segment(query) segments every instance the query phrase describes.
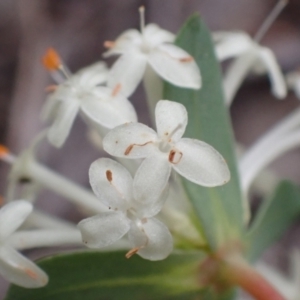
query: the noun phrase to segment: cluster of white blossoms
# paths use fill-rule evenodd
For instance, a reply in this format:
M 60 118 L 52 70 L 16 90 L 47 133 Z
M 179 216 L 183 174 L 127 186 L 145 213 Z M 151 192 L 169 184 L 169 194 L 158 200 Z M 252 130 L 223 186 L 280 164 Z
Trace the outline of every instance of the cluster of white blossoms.
M 141 31 L 132 29 L 125 32 L 113 42 L 105 41 L 105 46 L 110 49 L 103 56 L 121 55 L 110 69 L 101 61 L 72 74 L 54 49 L 49 49 L 43 58 L 43 63 L 57 84 L 47 88 L 49 95 L 42 111 L 42 119 L 51 124 L 34 139 L 30 146 L 18 156 L 14 156 L 4 147 L 0 145 L 0 159 L 12 164 L 6 198 L 8 202 L 0 211 L 0 272 L 7 280 L 25 287 L 38 287 L 47 283 L 47 275 L 31 262 L 14 250 L 40 246 L 83 243 L 90 248 L 103 248 L 108 249 L 119 248 L 128 250 L 127 259 L 135 253 L 148 260 L 160 260 L 166 258 L 173 250 L 173 238 L 167 226 L 156 217 L 161 211 L 167 200 L 170 187 L 168 183 L 173 170 L 194 183 L 209 187 L 222 185 L 230 180 L 230 172 L 224 159 L 214 148 L 202 141 L 182 137 L 188 122 L 187 111 L 183 105 L 169 100 L 158 100 L 155 111 L 156 131 L 138 121 L 136 111 L 128 99 L 145 75 L 146 69 L 151 69 L 161 78 L 175 85 L 186 88 L 199 89 L 201 85 L 200 70 L 190 54 L 173 44 L 174 35 L 153 24 L 145 26 L 144 21 L 143 9 L 141 9 Z M 37 162 L 35 157 L 38 145 L 46 139 L 56 147 L 62 147 L 70 132 L 75 119 L 78 114 L 82 116 L 88 127 L 96 132 L 102 140 L 103 150 L 119 159 L 128 159 L 126 165 L 134 166 L 135 171 L 133 175 L 120 163 L 108 158 L 100 158 L 91 165 L 89 173 L 90 183 L 96 196 Z M 48 216 L 33 208 L 38 192 L 42 187 L 50 189 L 85 209 L 93 216 L 81 221 L 77 228 L 72 224 Z M 26 224 L 31 229 L 13 233 L 30 214 Z M 27 188 L 20 193 L 19 187 L 25 180 Z
M 15 250 L 39 246 L 84 244 L 89 248 L 126 249 L 128 258 L 135 253 L 148 260 L 160 260 L 166 258 L 173 250 L 173 239 L 169 229 L 163 222 L 160 214 L 167 200 L 177 195 L 173 185 L 176 180 L 170 181 L 170 177 L 176 172 L 193 183 L 207 187 L 221 186 L 230 180 L 230 172 L 224 159 L 220 153 L 207 143 L 183 136 L 188 122 L 187 110 L 181 103 L 156 99 L 155 114 L 156 131 L 142 123 L 138 123 L 136 111 L 128 99 L 149 70 L 153 71 L 160 78 L 180 87 L 195 89 L 200 89 L 202 85 L 200 71 L 193 57 L 187 52 L 173 44 L 175 35 L 153 24 L 145 26 L 143 8 L 141 8 L 141 31 L 134 29 L 127 30 L 114 41 L 107 41 L 103 44 L 109 49 L 103 56 L 120 55 L 110 69 L 101 61 L 72 74 L 64 64 L 55 50 L 49 49 L 43 59 L 43 63 L 56 81 L 56 85 L 48 87 L 49 95 L 42 112 L 42 119 L 51 125 L 35 139 L 29 148 L 16 157 L 9 153 L 7 149 L 0 146 L 0 159 L 13 165 L 9 179 L 9 187 L 6 199 L 9 203 L 0 210 L 0 272 L 7 280 L 25 287 L 38 287 L 47 284 L 47 274 Z M 37 145 L 47 137 L 48 141 L 56 147 L 62 147 L 70 132 L 75 119 L 79 113 L 88 126 L 98 134 L 104 151 L 115 157 L 119 162 L 106 158 L 101 158 L 92 163 L 89 173 L 90 183 L 94 194 L 74 183 L 37 162 L 35 156 Z M 268 73 L 271 79 L 273 92 L 279 98 L 286 96 L 286 85 L 278 64 L 272 52 L 251 39 L 247 34 L 236 32 L 217 32 L 214 36 L 216 54 L 220 61 L 230 58 L 235 58 L 224 79 L 224 84 L 228 105 L 249 71 L 258 70 Z M 38 191 L 41 187 L 50 189 L 87 211 L 90 217 L 79 222 L 78 226 L 39 212 L 33 206 Z M 20 197 L 16 196 L 19 183 L 24 179 L 30 181 L 29 190 Z M 15 232 L 27 217 L 32 230 Z M 294 77 L 289 80 L 295 89 L 299 87 L 299 77 Z M 175 212 L 185 221 L 184 212 Z M 120 162 L 131 167 L 131 174 Z M 168 198 L 168 191 L 173 188 L 172 196 Z
M 48 53 L 44 60 L 46 66 L 66 74 L 66 80 L 57 87 L 48 100 L 45 115 L 55 119 L 48 133 L 49 141 L 57 146 L 61 146 L 69 132 L 74 119 L 79 109 L 91 121 L 105 128 L 107 133 L 103 140 L 103 149 L 113 156 L 134 159 L 144 159 L 137 170 L 133 180 L 124 167 L 110 160 L 104 159 L 95 162 L 90 168 L 90 182 L 95 193 L 110 210 L 80 222 L 79 227 L 84 242 L 88 247 L 97 248 L 108 246 L 120 239 L 126 234 L 132 246 L 128 256 L 134 253 L 151 260 L 163 259 L 168 256 L 173 247 L 171 235 L 165 225 L 153 217 L 159 213 L 167 199 L 166 190 L 172 167 L 180 174 L 195 183 L 210 187 L 225 184 L 231 178 L 226 162 L 218 152 L 206 143 L 192 139 L 182 138 L 188 121 L 187 112 L 183 105 L 166 100 L 158 101 L 155 112 L 157 132 L 143 124 L 137 123 L 135 111 L 126 97 L 131 95 L 143 77 L 147 67 L 153 69 L 159 76 L 175 85 L 183 87 L 199 89 L 201 85 L 200 71 L 195 61 L 187 52 L 172 44 L 175 36 L 153 24 L 145 26 L 142 13 L 141 32 L 133 29 L 125 32 L 113 42 L 104 42 L 109 49 L 104 55 L 121 55 L 109 71 L 102 62 L 82 70 L 71 76 L 56 53 Z

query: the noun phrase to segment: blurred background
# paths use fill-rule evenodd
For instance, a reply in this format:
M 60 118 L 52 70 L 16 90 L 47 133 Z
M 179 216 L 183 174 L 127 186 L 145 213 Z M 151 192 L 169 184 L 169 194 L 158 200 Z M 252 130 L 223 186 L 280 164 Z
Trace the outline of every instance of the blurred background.
M 212 30 L 244 30 L 253 36 L 277 1 L 273 0 L 147 0 L 8 0 L 0 0 L 0 143 L 7 145 L 13 153 L 19 153 L 44 126 L 38 118 L 46 97 L 45 88 L 53 82 L 41 63 L 41 58 L 48 47 L 55 47 L 72 72 L 103 58 L 103 41 L 115 39 L 120 33 L 129 28 L 138 28 L 139 23 L 138 7 L 144 5 L 146 9 L 146 21 L 156 23 L 166 29 L 176 33 L 188 16 L 195 12 L 199 12 Z M 258 137 L 278 120 L 298 106 L 299 102 L 292 93 L 283 101 L 276 100 L 270 93 L 269 78 L 262 76 L 248 79 L 238 93 L 231 110 L 236 139 L 246 146 L 250 146 Z M 88 187 L 87 171 L 91 163 L 100 156 L 98 151 L 85 142 L 86 128 L 83 122 L 78 118 L 66 143 L 61 152 L 46 144 L 40 159 L 51 168 Z M 275 53 L 285 73 L 300 67 L 300 0 L 291 0 L 263 39 L 262 44 L 271 48 Z M 294 247 L 300 247 L 300 221 L 288 233 L 283 239 L 265 254 L 266 260 L 287 273 L 289 260 L 289 250 Z M 50 212 L 76 221 L 80 220 L 80 213 L 63 199 L 52 193 L 44 192 L 39 195 L 38 206 Z M 289 178 L 300 183 L 300 150 L 296 150 L 285 156 L 272 165 L 284 178 Z M 141 88 L 132 99 L 141 119 L 148 123 L 146 107 Z M 6 177 L 9 167 L 0 161 L 0 195 L 5 195 Z M 5 283 L 1 281 L 1 295 L 5 290 Z

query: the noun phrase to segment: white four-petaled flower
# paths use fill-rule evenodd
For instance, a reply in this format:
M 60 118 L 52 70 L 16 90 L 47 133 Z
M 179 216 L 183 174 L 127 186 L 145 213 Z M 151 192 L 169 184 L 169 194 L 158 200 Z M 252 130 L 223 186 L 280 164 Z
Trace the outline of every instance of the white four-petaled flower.
M 99 86 L 107 80 L 107 70 L 104 63 L 100 62 L 79 71 L 73 75 L 60 85 L 57 88 L 50 96 L 44 109 L 43 113 L 44 119 L 55 119 L 47 134 L 50 142 L 57 147 L 62 146 L 70 131 L 77 113 L 81 110 L 85 116 L 105 128 L 109 129 L 124 123 L 137 120 L 135 110 L 130 102 L 120 94 L 118 89 L 113 90 L 107 87 Z
M 168 181 L 170 174 L 172 168 L 187 179 L 197 184 L 210 187 L 222 185 L 228 182 L 230 178 L 230 173 L 227 164 L 221 155 L 212 147 L 206 143 L 195 139 L 182 138 L 186 128 L 188 119 L 187 112 L 184 105 L 166 100 L 160 100 L 156 106 L 155 112 L 157 132 L 145 125 L 140 123 L 130 123 L 119 126 L 111 130 L 105 137 L 103 141 L 103 147 L 105 151 L 114 156 L 134 159 L 141 158 L 145 158 L 135 174 L 134 185 L 135 191 L 137 191 L 146 198 L 152 197 L 156 199 L 164 189 Z
M 192 56 L 182 49 L 172 44 L 175 38 L 173 34 L 161 28 L 154 24 L 150 24 L 146 26 L 142 23 L 141 32 L 134 29 L 128 30 L 119 36 L 114 42 L 108 41 L 104 44 L 109 50 L 104 54 L 105 56 L 116 55 L 122 55 L 112 67 L 109 73 L 107 85 L 114 89 L 117 87 L 122 88 L 122 93 L 126 96 L 130 96 L 136 88 L 143 77 L 148 64 L 161 77 L 165 80 L 177 86 L 196 89 L 201 88 L 201 78 L 199 69 Z
M 94 192 L 104 204 L 108 206 L 111 211 L 102 213 L 81 221 L 78 225 L 82 235 L 83 242 L 90 248 L 99 248 L 109 246 L 127 234 L 129 240 L 133 247 L 127 254 L 127 258 L 136 253 L 142 257 L 151 260 L 160 260 L 166 258 L 172 250 L 173 246 L 172 237 L 167 227 L 154 217 L 161 209 L 164 203 L 165 199 L 164 195 L 155 201 L 144 197 L 138 198 L 139 191 L 135 191 L 132 178 L 128 171 L 120 164 L 112 160 L 105 158 L 101 158 L 92 164 L 89 172 L 90 182 Z
M 0 274 L 9 281 L 20 286 L 28 288 L 36 288 L 41 287 L 47 284 L 48 280 L 47 274 L 31 261 L 22 255 L 10 246 L 8 240 L 11 235 L 18 229 L 32 211 L 32 206 L 29 202 L 22 200 L 14 201 L 7 204 L 0 210 Z

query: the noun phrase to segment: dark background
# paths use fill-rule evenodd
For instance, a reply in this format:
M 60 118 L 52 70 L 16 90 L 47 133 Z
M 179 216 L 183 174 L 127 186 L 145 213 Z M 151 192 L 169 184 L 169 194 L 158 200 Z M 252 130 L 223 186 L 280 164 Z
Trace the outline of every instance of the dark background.
M 270 0 L 152 0 L 145 1 L 128 0 L 0 0 L 0 143 L 6 144 L 14 153 L 19 153 L 44 126 L 39 119 L 40 110 L 45 100 L 45 87 L 53 82 L 40 63 L 41 57 L 47 48 L 51 46 L 57 49 L 72 72 L 102 58 L 104 40 L 111 40 L 128 28 L 139 26 L 138 6 L 146 6 L 146 22 L 153 22 L 175 33 L 189 15 L 196 11 L 200 13 L 212 30 L 228 30 L 239 29 L 254 35 L 276 1 Z M 272 126 L 276 121 L 299 105 L 297 100 L 291 92 L 286 100 L 279 101 L 270 96 L 268 79 L 263 77 L 249 79 L 239 92 L 231 110 L 236 137 L 238 141 L 247 146 L 251 145 L 260 134 Z M 49 166 L 75 181 L 88 186 L 87 170 L 92 161 L 101 155 L 85 141 L 86 127 L 78 118 L 63 149 L 59 151 L 50 146 L 45 146 L 41 159 Z M 273 50 L 285 72 L 298 68 L 300 64 L 300 0 L 292 0 L 261 42 Z M 300 243 L 299 224 L 294 226 L 284 238 L 266 254 L 267 260 L 287 271 L 289 249 Z M 55 214 L 77 220 L 81 217 L 78 211 L 59 197 L 50 193 L 41 193 L 38 205 Z M 272 166 L 283 176 L 300 182 L 300 151 L 296 150 L 286 155 Z M 147 113 L 141 88 L 133 99 L 134 104 L 144 120 Z M 5 195 L 7 166 L 0 162 L 0 194 Z

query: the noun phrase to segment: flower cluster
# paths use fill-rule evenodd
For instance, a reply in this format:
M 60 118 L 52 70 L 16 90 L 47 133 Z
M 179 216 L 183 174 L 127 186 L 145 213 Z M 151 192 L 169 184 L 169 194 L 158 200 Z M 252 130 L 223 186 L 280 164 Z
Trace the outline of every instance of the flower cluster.
M 161 210 L 166 199 L 166 190 L 172 167 L 180 174 L 196 184 L 212 187 L 225 184 L 231 177 L 226 163 L 220 154 L 209 145 L 201 141 L 185 138 L 181 138 L 184 133 L 187 122 L 187 112 L 183 105 L 166 100 L 162 100 L 157 103 L 155 114 L 158 133 L 141 123 L 132 123 L 121 125 L 111 130 L 105 137 L 103 141 L 104 149 L 111 155 L 122 157 L 127 157 L 132 159 L 145 158 L 136 172 L 133 181 L 127 170 L 119 164 L 107 159 L 101 159 L 93 163 L 90 169 L 90 182 L 95 194 L 113 211 L 103 213 L 91 218 L 82 221 L 79 225 L 84 243 L 90 247 L 104 247 L 109 245 L 122 237 L 127 233 L 133 247 L 128 256 L 134 253 L 151 260 L 164 259 L 172 249 L 172 240 L 170 234 L 164 225 L 153 217 Z
M 193 57 L 184 50 L 173 44 L 175 35 L 153 24 L 145 25 L 144 20 L 143 8 L 141 8 L 141 31 L 134 29 L 127 30 L 114 41 L 105 41 L 105 47 L 109 49 L 103 56 L 120 55 L 110 69 L 101 61 L 72 74 L 54 49 L 49 49 L 43 57 L 43 63 L 54 79 L 56 84 L 47 88 L 49 95 L 42 111 L 42 119 L 51 125 L 37 136 L 28 148 L 18 156 L 11 155 L 8 150 L 0 147 L 0 159 L 12 164 L 10 176 L 7 201 L 12 201 L 0 211 L 0 273 L 11 282 L 27 287 L 38 287 L 47 283 L 47 275 L 13 248 L 23 249 L 38 246 L 73 244 L 84 243 L 87 247 L 111 249 L 113 246 L 128 250 L 126 258 L 136 254 L 148 260 L 163 260 L 173 251 L 173 237 L 160 214 L 167 201 L 171 202 L 176 200 L 175 173 L 196 184 L 207 187 L 221 186 L 230 180 L 230 172 L 224 159 L 220 153 L 207 143 L 184 136 L 188 121 L 187 110 L 181 103 L 156 99 L 155 114 L 156 131 L 142 123 L 138 123 L 136 111 L 128 99 L 149 70 L 153 71 L 160 78 L 180 87 L 195 89 L 200 89 L 202 85 L 200 71 Z M 36 147 L 46 138 L 53 146 L 62 147 L 67 138 L 77 115 L 81 116 L 89 128 L 99 136 L 104 151 L 115 157 L 119 162 L 106 158 L 101 158 L 92 163 L 89 173 L 90 183 L 94 194 L 81 187 L 37 162 L 35 156 Z M 77 226 L 42 214 L 28 202 L 33 200 L 41 187 L 47 188 L 61 195 L 87 211 L 91 217 L 82 220 Z M 29 180 L 28 189 L 22 194 L 22 201 L 13 201 L 20 198 L 16 194 L 20 181 Z M 13 233 L 33 210 L 29 221 L 31 230 Z M 217 53 L 226 51 L 226 39 L 216 38 Z M 197 236 L 197 230 L 193 227 L 191 236 Z M 191 222 L 186 222 L 186 228 L 192 227 Z M 183 212 L 175 212 L 178 216 Z M 236 56 L 242 51 L 236 51 Z M 180 220 L 187 220 L 186 216 Z

